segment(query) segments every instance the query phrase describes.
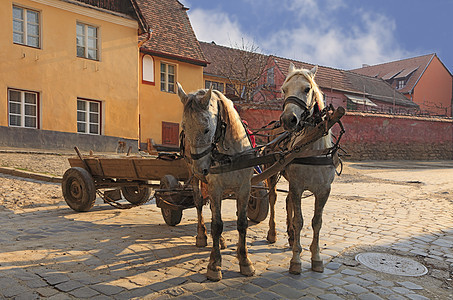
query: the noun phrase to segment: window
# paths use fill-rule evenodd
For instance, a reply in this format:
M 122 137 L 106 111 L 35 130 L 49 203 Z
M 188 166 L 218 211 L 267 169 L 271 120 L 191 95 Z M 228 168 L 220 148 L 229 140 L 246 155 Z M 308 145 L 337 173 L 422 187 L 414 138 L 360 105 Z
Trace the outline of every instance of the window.
M 38 48 L 40 47 L 40 15 L 38 11 L 22 8 L 17 6 L 13 6 L 13 43 L 20 44 Z
M 143 66 L 142 80 L 147 83 L 151 83 L 154 84 L 154 62 L 153 57 L 152 57 L 148 55 L 144 55 L 143 58 L 143 63 L 142 68 Z
M 209 89 L 211 86 L 213 90 L 214 89 L 219 91 L 223 93 L 224 91 L 224 83 L 219 82 L 211 81 L 206 80 L 205 83 L 205 88 L 208 89 Z
M 34 92 L 24 91 L 20 90 L 8 89 L 9 116 L 9 126 L 17 127 L 34 128 L 38 128 L 38 109 L 39 107 L 38 98 L 39 100 L 38 93 Z
M 96 134 L 101 134 L 100 130 L 101 128 L 101 103 L 98 101 L 81 99 L 77 99 L 77 133 Z
M 175 81 L 175 66 L 170 64 L 165 63 L 161 63 L 161 91 L 170 92 L 170 93 L 174 93 Z
M 274 68 L 269 68 L 267 71 L 267 84 L 271 85 L 275 85 L 274 76 Z
M 77 52 L 78 57 L 86 58 L 94 60 L 99 60 L 98 45 L 98 28 L 96 27 L 81 23 L 77 23 L 76 28 Z
M 226 84 L 226 94 L 229 95 L 236 95 L 236 92 L 233 84 Z
M 404 80 L 398 80 L 397 83 L 397 89 L 401 89 L 405 87 L 406 83 L 407 82 L 403 79 Z

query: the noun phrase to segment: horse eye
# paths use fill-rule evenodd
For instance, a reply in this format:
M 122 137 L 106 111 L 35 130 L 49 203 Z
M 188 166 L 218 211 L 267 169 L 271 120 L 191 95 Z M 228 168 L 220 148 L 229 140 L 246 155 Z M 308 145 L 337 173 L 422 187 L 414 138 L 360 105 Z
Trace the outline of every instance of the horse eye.
M 204 134 L 208 134 L 210 130 L 209 129 L 205 129 Z
M 307 93 L 309 93 L 310 89 L 311 88 L 307 87 L 304 92 Z

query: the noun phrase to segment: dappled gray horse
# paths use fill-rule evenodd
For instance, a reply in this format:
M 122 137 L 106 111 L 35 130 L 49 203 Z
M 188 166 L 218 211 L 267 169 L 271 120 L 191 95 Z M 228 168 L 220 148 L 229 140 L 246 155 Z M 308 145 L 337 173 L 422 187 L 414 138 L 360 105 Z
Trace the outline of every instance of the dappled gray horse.
M 302 249 L 300 242 L 300 233 L 303 226 L 303 218 L 301 208 L 301 196 L 305 190 L 311 191 L 315 197 L 314 215 L 312 220 L 313 238 L 310 248 L 311 254 L 311 266 L 313 271 L 324 272 L 323 263 L 320 256 L 319 235 L 322 223 L 322 217 L 323 209 L 329 196 L 335 173 L 335 167 L 333 163 L 325 165 L 311 165 L 292 163 L 285 168 L 283 175 L 289 182 L 289 192 L 286 200 L 287 204 L 287 218 L 289 241 L 292 246 L 293 255 L 290 264 L 289 272 L 298 275 L 301 271 L 301 261 L 300 256 Z M 291 63 L 288 74 L 282 86 L 285 101 L 280 120 L 285 130 L 295 132 L 301 129 L 301 125 L 306 118 L 312 115 L 317 103 L 319 111 L 324 108 L 322 95 L 314 79 L 317 70 L 317 66 L 310 70 L 298 69 Z M 276 242 L 275 220 L 274 222 L 276 194 L 275 187 L 276 176 L 269 179 L 269 186 L 274 187 L 270 192 L 269 198 L 271 211 L 267 241 Z M 316 153 L 333 146 L 329 130 L 329 134 L 318 140 L 309 148 Z
M 184 106 L 182 121 L 182 125 L 187 143 L 187 147 L 190 152 L 189 157 L 191 170 L 198 179 L 206 183 L 210 200 L 210 205 L 212 214 L 211 233 L 213 241 L 213 245 L 207 270 L 207 278 L 216 282 L 222 278 L 221 269 L 220 239 L 223 229 L 223 224 L 221 216 L 221 204 L 224 194 L 235 194 L 237 201 L 237 229 L 239 233 L 239 240 L 237 250 L 241 274 L 248 276 L 254 275 L 255 270 L 248 256 L 246 245 L 246 232 L 248 224 L 247 217 L 247 205 L 249 200 L 251 187 L 250 180 L 253 173 L 253 168 L 248 168 L 221 174 L 210 174 L 209 169 L 213 162 L 213 153 L 231 155 L 250 149 L 251 145 L 241 120 L 231 101 L 218 91 L 212 90 L 199 90 L 190 94 L 186 94 L 178 82 L 178 95 Z M 200 239 L 197 235 L 197 246 Z

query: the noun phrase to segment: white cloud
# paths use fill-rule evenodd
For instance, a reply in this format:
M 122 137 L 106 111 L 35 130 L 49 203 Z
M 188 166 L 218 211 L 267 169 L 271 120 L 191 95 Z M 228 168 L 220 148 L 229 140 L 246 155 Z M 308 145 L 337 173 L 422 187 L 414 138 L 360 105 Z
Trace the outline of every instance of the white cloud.
M 320 1 L 325 4 L 321 6 L 319 1 L 311 0 L 283 0 L 279 3 L 275 1 L 263 0 L 265 5 L 258 5 L 257 0 L 247 0 L 257 10 L 264 8 L 275 12 L 277 18 L 285 17 L 291 20 L 290 24 L 291 28 L 278 27 L 254 39 L 244 31 L 238 20 L 219 10 L 214 11 L 201 9 L 195 9 L 189 12 L 190 19 L 199 40 L 206 41 L 214 41 L 218 44 L 229 46 L 241 44 L 243 38 L 247 42 L 255 45 L 267 53 L 321 65 L 345 69 L 358 68 L 364 63 L 369 64 L 374 64 L 406 57 L 412 55 L 400 47 L 395 37 L 396 26 L 394 21 L 385 16 L 357 9 L 353 13 L 355 22 L 345 22 L 344 17 L 337 15 L 338 11 L 346 7 L 343 0 L 330 0 Z
M 254 44 L 253 38 L 243 32 L 238 21 L 229 17 L 226 13 L 210 10 L 198 9 L 189 10 L 189 17 L 193 28 L 197 36 L 198 40 L 209 42 L 214 41 L 219 45 L 230 46 L 242 45 L 243 40 L 245 44 Z

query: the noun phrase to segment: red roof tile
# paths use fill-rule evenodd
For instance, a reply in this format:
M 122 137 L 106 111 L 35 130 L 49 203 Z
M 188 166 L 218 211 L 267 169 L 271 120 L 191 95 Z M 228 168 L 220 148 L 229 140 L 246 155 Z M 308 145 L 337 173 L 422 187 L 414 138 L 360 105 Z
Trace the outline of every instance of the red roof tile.
M 357 94 L 364 94 L 371 99 L 374 99 L 385 102 L 393 103 L 404 106 L 411 106 L 416 107 L 418 105 L 408 99 L 402 94 L 396 91 L 386 82 L 379 78 L 374 78 L 369 76 L 358 74 L 348 71 L 322 66 L 318 66 L 315 81 L 323 89 L 329 89 Z M 273 56 L 274 61 L 283 74 L 286 76 L 291 62 L 298 68 L 312 69 L 315 65 L 284 58 Z
M 353 72 L 364 75 L 380 78 L 390 81 L 397 78 L 408 77 L 405 87 L 397 91 L 404 93 L 408 93 L 412 90 L 424 71 L 436 54 L 429 54 L 422 56 L 406 59 L 370 66 L 363 67 L 358 69 L 350 70 Z M 396 87 L 396 82 L 391 85 Z
M 187 9 L 178 0 L 133 0 L 137 4 L 139 11 L 152 31 L 149 39 L 141 46 L 141 50 L 159 56 L 171 58 L 199 65 L 206 65 L 207 63 L 196 37 L 186 12 Z M 140 41 L 146 40 L 147 34 L 140 35 Z
M 266 55 L 223 46 L 216 45 L 215 43 L 200 42 L 199 43 L 204 54 L 209 63 L 209 65 L 204 68 L 204 74 L 221 77 L 225 77 L 238 80 L 244 80 L 245 75 L 248 71 L 250 74 L 257 74 L 262 72 L 268 59 Z

